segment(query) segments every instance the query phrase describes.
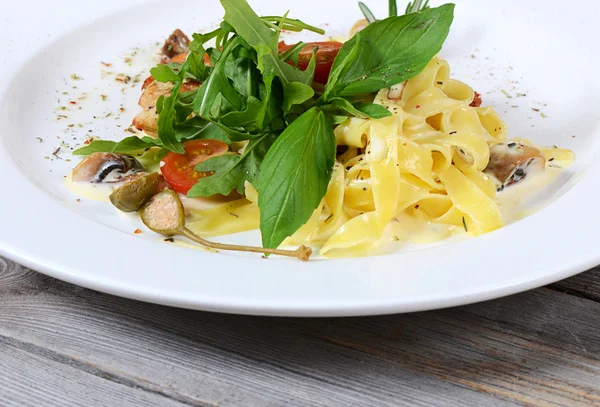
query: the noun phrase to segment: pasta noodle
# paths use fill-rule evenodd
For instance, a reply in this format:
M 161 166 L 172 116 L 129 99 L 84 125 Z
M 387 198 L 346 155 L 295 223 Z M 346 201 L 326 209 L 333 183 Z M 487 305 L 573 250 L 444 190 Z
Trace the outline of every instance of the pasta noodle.
M 338 157 L 326 196 L 307 223 L 284 243 L 294 245 L 309 244 L 322 246 L 320 253 L 327 256 L 365 255 L 374 251 L 387 239 L 427 242 L 443 239 L 455 233 L 483 234 L 502 227 L 504 220 L 495 200 L 498 186 L 497 181 L 484 171 L 490 161 L 490 146 L 507 141 L 506 125 L 491 107 L 470 107 L 475 92 L 467 85 L 450 77 L 450 68 L 446 61 L 434 58 L 422 72 L 412 79 L 391 89 L 384 89 L 377 94 L 374 101 L 390 111 L 392 116 L 380 119 L 349 118 L 334 130 L 337 145 L 346 147 L 347 151 Z M 246 198 L 223 206 L 194 213 L 189 227 L 204 237 L 258 228 L 257 192 L 247 183 Z M 566 165 L 574 158 L 569 150 L 552 148 L 541 150 L 546 159 L 552 158 Z M 231 217 L 230 212 L 235 212 L 240 218 Z M 242 213 L 248 220 L 240 221 Z

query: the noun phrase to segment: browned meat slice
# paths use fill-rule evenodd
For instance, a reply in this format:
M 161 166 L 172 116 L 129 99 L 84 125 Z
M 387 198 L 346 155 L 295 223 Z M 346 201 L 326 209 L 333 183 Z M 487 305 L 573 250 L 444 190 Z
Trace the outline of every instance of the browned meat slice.
M 133 124 L 135 128 L 144 132 L 151 137 L 157 137 L 157 133 L 158 129 L 157 125 L 158 115 L 156 111 L 156 102 L 160 96 L 168 97 L 174 84 L 168 83 L 164 83 L 158 82 L 149 76 L 144 82 L 142 86 L 142 92 L 138 104 L 142 107 L 142 111 L 133 119 Z M 195 90 L 199 88 L 201 84 L 193 80 L 189 80 L 181 85 L 180 92 L 185 92 Z
M 188 37 L 179 29 L 176 29 L 168 38 L 162 48 L 162 54 L 165 60 L 168 61 L 175 56 L 182 53 L 188 52 L 188 49 L 190 41 Z
M 485 170 L 485 172 L 496 177 L 501 184 L 500 190 L 507 186 L 514 184 L 526 178 L 527 175 L 536 171 L 542 171 L 545 167 L 545 159 L 541 151 L 537 148 L 533 146 L 515 142 L 497 144 L 490 147 L 490 160 Z
M 480 94 L 478 92 L 474 92 L 474 98 L 470 105 L 472 107 L 480 107 L 482 103 L 482 99 Z

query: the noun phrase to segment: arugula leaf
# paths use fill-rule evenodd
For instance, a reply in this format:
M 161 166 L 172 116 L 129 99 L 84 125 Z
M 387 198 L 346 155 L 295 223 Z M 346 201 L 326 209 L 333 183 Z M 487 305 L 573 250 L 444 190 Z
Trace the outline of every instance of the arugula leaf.
M 228 110 L 242 110 L 244 107 L 244 102 L 242 96 L 232 85 L 229 79 L 226 75 L 226 67 L 229 58 L 237 47 L 242 45 L 241 38 L 236 38 L 222 53 L 216 63 L 209 77 L 200 87 L 193 102 L 193 109 L 202 117 L 217 120 L 220 115 Z
M 181 65 L 177 63 L 172 63 L 168 64 L 160 64 L 150 69 L 150 73 L 154 79 L 160 82 L 172 82 L 174 83 L 180 81 L 180 75 Z
M 371 93 L 409 79 L 418 74 L 440 50 L 448 34 L 453 18 L 454 4 L 446 4 L 440 7 L 429 9 L 416 13 L 397 17 L 392 17 L 370 24 L 342 46 L 333 64 L 332 71 L 324 93 L 325 101 L 337 96 L 350 96 Z
M 270 248 L 278 247 L 284 239 L 298 230 L 310 217 L 325 195 L 332 173 L 335 160 L 335 138 L 331 126 L 323 112 L 314 106 L 289 125 L 269 150 L 261 166 L 257 184 L 259 193 L 260 223 L 263 247 Z
M 192 105 L 195 112 L 206 119 L 218 124 L 228 135 L 232 140 L 241 140 L 252 139 L 265 132 L 279 132 L 284 126 L 282 115 L 280 91 L 281 86 L 273 81 L 273 76 L 261 76 L 256 63 L 257 53 L 240 37 L 234 37 L 226 46 L 216 63 L 209 77 L 201 86 Z
M 372 103 L 356 102 L 358 103 L 353 104 L 345 98 L 333 98 L 331 101 L 333 107 L 344 111 L 356 117 L 366 119 L 370 118 L 373 119 L 377 119 L 391 116 L 393 114 L 384 107 L 380 105 Z
M 297 82 L 293 82 L 284 86 L 284 95 L 283 108 L 285 112 L 289 111 L 292 106 L 297 104 L 301 104 L 305 102 L 313 97 L 315 93 L 313 88 L 307 85 Z
M 252 9 L 245 0 L 221 0 L 221 4 L 225 10 L 225 19 L 247 43 L 255 49 L 258 55 L 258 67 L 264 76 L 273 75 L 277 76 L 281 81 L 284 86 L 291 82 L 299 82 L 309 85 L 312 83 L 312 75 L 308 72 L 299 69 L 286 63 L 279 58 L 278 47 L 279 32 L 274 31 L 268 28 L 265 23 Z
M 130 136 L 118 142 L 107 140 L 94 140 L 89 144 L 78 149 L 72 152 L 73 155 L 88 155 L 97 152 L 104 152 L 126 154 L 134 153 L 145 149 L 157 146 L 156 142 L 152 139 L 146 137 L 142 140 L 136 136 Z
M 298 66 L 298 57 L 299 53 L 306 45 L 307 44 L 301 41 L 300 41 L 289 49 L 281 54 L 279 56 L 281 60 L 285 62 L 290 61 L 294 62 L 294 66 Z
M 286 16 L 282 17 L 276 16 L 264 16 L 260 17 L 262 21 L 269 22 L 273 22 L 278 23 L 281 29 L 289 31 L 299 32 L 305 30 L 311 31 L 321 35 L 325 34 L 325 30 L 305 23 L 300 20 L 288 18 L 286 13 Z
M 204 48 L 200 45 L 195 48 L 199 51 L 193 51 L 191 50 L 186 61 L 184 65 L 184 69 L 188 69 L 190 71 L 185 73 L 185 77 L 190 77 L 200 82 L 204 81 L 208 77 L 209 73 L 209 69 L 204 63 L 203 57 L 205 53 Z
M 179 123 L 174 126 L 176 137 L 180 141 L 195 139 L 211 139 L 220 140 L 229 144 L 231 144 L 231 140 L 223 130 L 213 123 L 205 120 L 197 116 L 180 123 Z
M 181 142 L 177 139 L 174 128 L 175 126 L 176 112 L 175 105 L 182 82 L 177 82 L 171 90 L 171 92 L 169 96 L 163 99 L 162 104 L 162 109 L 158 118 L 158 135 L 164 147 L 174 152 L 183 154 L 185 150 Z
M 188 197 L 209 196 L 217 194 L 228 195 L 235 189 L 240 194 L 244 192 L 244 184 L 247 179 L 254 184 L 264 157 L 276 138 L 277 134 L 266 134 L 254 140 L 247 145 L 243 154 L 237 155 L 229 154 L 210 158 L 210 159 L 197 165 L 194 170 L 202 172 L 212 171 L 216 172 L 209 177 L 202 178 L 192 187 L 188 193 Z

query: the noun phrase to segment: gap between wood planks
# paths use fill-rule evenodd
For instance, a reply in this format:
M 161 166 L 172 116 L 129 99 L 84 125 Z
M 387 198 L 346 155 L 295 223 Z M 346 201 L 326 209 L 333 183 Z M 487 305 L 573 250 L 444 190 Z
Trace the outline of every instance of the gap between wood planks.
M 148 392 L 166 399 L 180 403 L 184 405 L 195 407 L 218 407 L 217 405 L 190 399 L 180 395 L 175 396 L 167 394 L 159 389 L 149 386 L 144 386 L 132 380 L 109 371 L 101 369 L 93 364 L 62 354 L 53 351 L 46 348 L 43 348 L 30 343 L 20 341 L 16 339 L 0 335 L 0 345 L 10 346 L 33 355 L 74 368 L 80 371 L 114 383 L 123 386 Z M 141 378 L 140 381 L 145 381 Z

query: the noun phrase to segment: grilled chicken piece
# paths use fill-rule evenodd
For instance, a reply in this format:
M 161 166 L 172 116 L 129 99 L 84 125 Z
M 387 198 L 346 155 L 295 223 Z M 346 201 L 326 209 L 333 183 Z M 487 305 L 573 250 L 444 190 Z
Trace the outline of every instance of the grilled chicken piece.
M 150 76 L 144 82 L 142 86 L 142 92 L 138 104 L 142 107 L 142 111 L 133 120 L 133 124 L 137 129 L 145 132 L 149 137 L 156 138 L 158 129 L 157 125 L 158 115 L 156 111 L 156 102 L 160 96 L 168 97 L 174 84 L 158 82 Z M 198 89 L 201 84 L 193 80 L 189 80 L 181 85 L 180 92 L 186 92 Z M 187 52 L 178 55 L 171 59 L 172 62 L 184 62 L 187 56 Z
M 545 167 L 545 159 L 541 151 L 537 148 L 533 146 L 515 142 L 497 144 L 490 147 L 490 160 L 484 172 L 494 176 L 499 181 L 500 185 L 499 190 L 525 179 L 528 174 L 535 172 L 543 171 Z
M 142 86 L 142 92 L 138 104 L 142 107 L 142 111 L 134 118 L 132 123 L 135 128 L 144 132 L 150 137 L 156 138 L 158 129 L 157 123 L 158 117 L 155 105 L 160 96 L 168 97 L 173 86 L 171 83 L 161 83 L 156 81 L 150 76 L 144 82 Z M 167 39 L 162 48 L 162 63 L 172 62 L 183 64 L 186 60 L 189 49 L 190 40 L 180 29 L 176 29 Z M 198 82 L 189 80 L 182 85 L 180 92 L 184 92 L 197 89 L 200 85 Z
M 180 29 L 176 29 L 168 38 L 162 48 L 163 61 L 167 62 L 177 55 L 188 52 L 190 40 Z

